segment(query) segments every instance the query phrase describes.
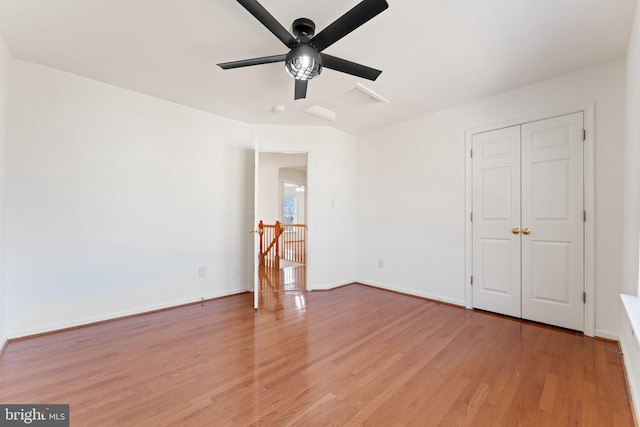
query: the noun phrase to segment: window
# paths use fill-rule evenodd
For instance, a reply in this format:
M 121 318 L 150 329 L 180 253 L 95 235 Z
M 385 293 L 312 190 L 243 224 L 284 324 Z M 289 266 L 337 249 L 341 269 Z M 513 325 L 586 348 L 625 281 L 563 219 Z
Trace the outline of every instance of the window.
M 283 224 L 292 224 L 296 223 L 297 217 L 297 200 L 295 197 L 291 197 L 285 196 L 283 200 L 284 200 L 283 205 Z

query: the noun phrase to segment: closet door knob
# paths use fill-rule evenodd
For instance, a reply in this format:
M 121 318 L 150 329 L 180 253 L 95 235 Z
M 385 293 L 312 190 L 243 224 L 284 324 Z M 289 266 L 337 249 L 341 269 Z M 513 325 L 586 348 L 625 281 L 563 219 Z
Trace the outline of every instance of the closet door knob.
M 515 228 L 511 228 L 513 229 L 511 230 L 513 234 L 517 234 L 516 235 L 520 233 L 520 229 L 517 227 L 513 227 Z
M 528 235 L 532 232 L 531 231 L 529 228 L 523 228 L 522 231 L 523 234 Z

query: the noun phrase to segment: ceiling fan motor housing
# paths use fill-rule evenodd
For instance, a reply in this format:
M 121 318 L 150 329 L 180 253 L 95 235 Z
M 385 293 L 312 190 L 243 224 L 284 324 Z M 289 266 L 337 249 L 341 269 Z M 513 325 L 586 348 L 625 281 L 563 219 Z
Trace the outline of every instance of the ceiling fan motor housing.
M 301 41 L 306 41 L 312 37 L 315 33 L 315 23 L 311 20 L 307 18 L 298 18 L 293 22 L 292 26 L 293 34 Z

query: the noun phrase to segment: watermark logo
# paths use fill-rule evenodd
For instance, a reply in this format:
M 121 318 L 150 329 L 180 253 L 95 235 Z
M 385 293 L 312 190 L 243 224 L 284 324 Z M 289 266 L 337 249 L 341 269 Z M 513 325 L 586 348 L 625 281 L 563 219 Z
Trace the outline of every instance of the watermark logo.
M 49 427 L 69 427 L 69 405 L 65 404 L 45 405 L 23 404 L 16 404 L 4 405 L 0 404 L 0 427 L 8 426 L 26 426 Z

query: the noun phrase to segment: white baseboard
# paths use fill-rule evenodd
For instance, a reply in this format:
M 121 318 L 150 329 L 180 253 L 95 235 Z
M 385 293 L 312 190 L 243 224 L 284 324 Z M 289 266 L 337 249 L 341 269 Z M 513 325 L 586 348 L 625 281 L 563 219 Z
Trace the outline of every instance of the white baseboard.
M 596 337 L 602 338 L 614 341 L 620 341 L 620 335 L 617 333 L 612 332 L 600 329 L 595 329 L 594 334 L 595 338 Z
M 625 339 L 621 339 L 620 344 L 621 350 L 623 354 L 623 360 L 625 369 L 625 373 L 627 377 L 627 382 L 630 394 L 632 406 L 636 415 L 640 413 L 640 397 L 632 367 L 631 357 L 628 357 L 633 353 L 630 353 L 629 345 Z
M 357 280 L 356 283 L 360 283 L 369 286 L 375 287 L 392 291 L 408 295 L 420 297 L 427 299 L 463 307 L 465 307 L 466 302 L 463 300 L 461 300 L 446 298 L 436 295 L 427 293 L 419 292 L 412 290 L 369 281 L 363 280 Z
M 7 336 L 4 335 L 0 337 L 0 357 L 3 355 L 4 351 L 5 350 L 8 343 L 8 339 Z
M 329 290 L 356 283 L 355 281 L 345 281 L 343 282 L 339 282 L 331 284 L 328 284 L 314 285 L 309 288 L 310 291 L 318 290 Z
M 244 290 L 233 290 L 231 291 L 226 291 L 209 294 L 198 297 L 185 298 L 178 300 L 120 311 L 89 317 L 51 324 L 36 328 L 13 331 L 9 331 L 9 339 L 14 339 L 54 332 L 71 328 L 86 326 L 96 323 L 137 315 L 199 302 L 203 300 L 208 300 L 247 292 Z

